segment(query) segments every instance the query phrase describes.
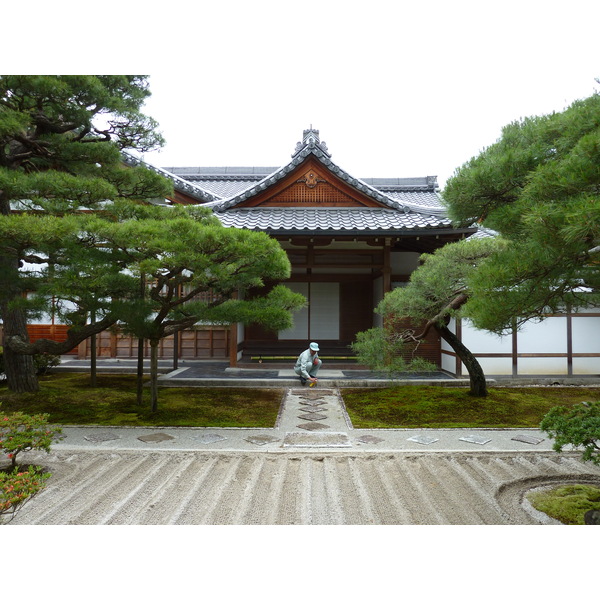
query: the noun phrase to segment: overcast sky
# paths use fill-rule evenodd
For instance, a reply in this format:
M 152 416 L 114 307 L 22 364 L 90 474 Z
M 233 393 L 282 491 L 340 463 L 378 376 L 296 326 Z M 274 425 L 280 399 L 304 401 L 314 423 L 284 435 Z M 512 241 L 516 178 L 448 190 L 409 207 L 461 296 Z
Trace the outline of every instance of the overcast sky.
M 521 117 L 563 110 L 576 99 L 589 96 L 599 87 L 594 78 L 600 77 L 599 0 L 471 0 L 360 0 L 287 0 L 169 0 L 158 3 L 147 0 L 104 0 L 100 4 L 75 0 L 3 2 L 0 73 L 149 73 L 153 95 L 145 110 L 158 121 L 168 145 L 146 159 L 158 166 L 280 166 L 287 163 L 304 128 L 317 127 L 338 165 L 357 177 L 401 177 L 437 175 L 442 185 L 459 165 L 499 138 L 502 126 Z M 416 540 L 430 543 L 395 545 L 394 550 L 432 558 L 422 562 L 429 594 L 445 593 L 449 574 L 443 569 L 451 555 L 436 561 L 440 541 L 426 539 L 422 529 Z M 466 536 L 452 536 L 450 551 L 459 558 L 474 547 L 485 547 L 486 552 L 470 556 L 473 577 L 490 559 L 489 529 L 473 544 L 474 529 Z M 230 556 L 233 549 L 258 548 L 255 536 L 236 546 L 219 547 L 223 529 L 207 540 L 204 529 L 193 548 Z M 532 554 L 528 544 L 514 544 L 512 529 L 506 541 L 513 553 L 523 550 L 526 569 L 544 568 L 540 543 Z M 274 576 L 273 559 L 287 557 L 294 546 L 284 537 L 257 555 L 270 557 L 268 578 Z M 371 555 L 379 545 L 337 544 L 322 546 L 337 551 L 331 557 L 356 558 L 342 553 L 368 547 Z M 180 577 L 186 569 L 168 570 L 160 544 L 149 544 L 150 562 L 160 554 L 161 571 Z M 132 554 L 127 543 L 112 568 L 129 567 Z M 433 561 L 443 574 L 435 581 L 428 576 Z M 107 531 L 108 557 L 119 547 Z M 319 547 L 311 528 L 309 554 Z M 77 544 L 89 550 L 89 540 L 82 537 Z M 272 549 L 285 546 L 286 552 L 275 556 Z M 301 555 L 288 563 L 302 566 Z
M 71 1 L 60 2 L 73 24 L 61 35 L 49 34 L 48 22 L 58 19 L 54 4 L 34 1 L 23 8 L 9 8 L 9 20 L 34 11 L 40 18 L 27 26 L 28 39 L 39 40 L 37 53 L 24 59 L 19 52 L 4 53 L 5 72 L 65 71 L 93 73 L 132 72 L 150 74 L 152 95 L 144 110 L 158 121 L 167 143 L 163 151 L 146 155 L 146 160 L 158 166 L 281 166 L 287 163 L 304 130 L 312 125 L 327 144 L 335 162 L 356 177 L 401 177 L 437 175 L 441 185 L 463 163 L 500 137 L 502 126 L 521 117 L 563 110 L 577 98 L 587 97 L 600 87 L 594 80 L 600 76 L 599 3 L 595 0 L 529 0 L 494 2 L 458 0 L 414 2 L 373 0 L 369 2 L 308 0 L 298 3 L 271 0 L 202 2 L 175 0 L 159 4 L 106 0 L 101 13 Z M 21 29 L 8 31 L 15 47 L 24 47 Z

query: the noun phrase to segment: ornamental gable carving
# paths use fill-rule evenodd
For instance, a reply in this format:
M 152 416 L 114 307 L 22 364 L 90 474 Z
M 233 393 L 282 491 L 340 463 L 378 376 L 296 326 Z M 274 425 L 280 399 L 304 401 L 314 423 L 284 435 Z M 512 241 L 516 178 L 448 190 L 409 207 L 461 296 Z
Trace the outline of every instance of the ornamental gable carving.
M 325 166 L 313 158 L 309 158 L 301 164 L 284 178 L 250 199 L 237 205 L 236 208 L 249 207 L 297 207 L 301 206 L 322 207 L 381 207 L 382 205 L 339 178 Z

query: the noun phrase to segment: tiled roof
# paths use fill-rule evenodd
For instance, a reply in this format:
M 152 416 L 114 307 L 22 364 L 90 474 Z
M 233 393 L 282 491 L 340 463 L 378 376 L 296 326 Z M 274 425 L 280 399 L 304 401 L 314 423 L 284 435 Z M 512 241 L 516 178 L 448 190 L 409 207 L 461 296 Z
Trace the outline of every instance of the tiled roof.
M 168 179 L 173 183 L 174 189 L 182 192 L 196 199 L 200 202 L 205 203 L 212 202 L 218 199 L 218 196 L 198 186 L 191 183 L 167 170 L 153 166 L 134 156 L 125 152 L 121 152 L 124 163 L 135 166 L 143 166 L 159 174 Z
M 392 198 L 361 180 L 352 176 L 332 162 L 330 155 L 322 146 L 317 137 L 317 141 L 311 140 L 301 149 L 297 148 L 297 152 L 293 156 L 292 161 L 235 196 L 211 203 L 211 208 L 216 211 L 230 209 L 260 193 L 286 176 L 302 163 L 311 155 L 316 158 L 335 175 L 357 190 L 390 208 L 404 208 L 399 201 Z
M 318 131 L 311 128 L 304 131 L 303 141 L 297 144 L 290 163 L 282 167 L 174 167 L 161 169 L 145 165 L 171 179 L 177 190 L 189 195 L 213 210 L 223 224 L 230 227 L 289 232 L 365 230 L 382 232 L 434 228 L 452 228 L 438 193 L 437 177 L 433 176 L 405 178 L 355 178 L 334 163 L 325 143 L 320 141 Z M 267 207 L 235 208 L 240 204 L 261 193 L 285 177 L 311 156 L 315 158 L 337 177 L 353 188 L 381 204 L 384 208 Z M 142 163 L 130 156 L 128 162 Z
M 315 232 L 320 231 L 324 232 L 365 231 L 373 233 L 395 232 L 420 229 L 445 228 L 451 227 L 451 221 L 434 216 L 401 211 L 396 209 L 364 208 L 318 208 L 306 207 L 298 208 L 276 207 L 264 208 L 257 207 L 253 208 L 240 208 L 217 212 L 217 216 L 225 226 L 229 227 L 288 233 Z

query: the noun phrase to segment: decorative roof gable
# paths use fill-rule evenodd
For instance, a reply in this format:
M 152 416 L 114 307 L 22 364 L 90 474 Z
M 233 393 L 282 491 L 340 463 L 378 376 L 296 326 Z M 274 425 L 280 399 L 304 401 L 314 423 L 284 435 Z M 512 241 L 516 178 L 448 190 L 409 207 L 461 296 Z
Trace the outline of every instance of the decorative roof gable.
M 325 143 L 320 141 L 319 131 L 312 128 L 304 131 L 303 140 L 297 144 L 290 163 L 280 168 L 257 183 L 231 198 L 211 203 L 212 210 L 221 211 L 228 209 L 257 206 L 300 206 L 375 207 L 411 210 L 409 206 L 404 206 L 363 181 L 353 177 L 334 163 Z M 294 199 L 294 192 L 298 192 L 299 196 Z
M 253 190 L 247 190 L 248 198 L 234 203 L 235 208 L 259 207 L 385 207 L 385 205 L 336 176 L 313 155 L 309 154 L 295 167 L 278 180 L 262 188 L 260 184 Z

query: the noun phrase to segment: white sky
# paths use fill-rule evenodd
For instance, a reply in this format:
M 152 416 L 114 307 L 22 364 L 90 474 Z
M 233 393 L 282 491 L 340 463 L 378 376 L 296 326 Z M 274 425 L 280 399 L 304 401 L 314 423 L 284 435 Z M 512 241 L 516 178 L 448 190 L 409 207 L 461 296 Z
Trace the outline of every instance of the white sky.
M 501 2 L 457 0 L 305 0 L 296 3 L 283 0 L 176 0 L 106 0 L 97 4 L 78 0 L 33 0 L 3 4 L 0 67 L 2 73 L 149 73 L 153 95 L 145 111 L 157 120 L 168 143 L 162 152 L 146 158 L 157 166 L 279 166 L 287 163 L 304 129 L 312 125 L 319 130 L 336 163 L 356 177 L 400 177 L 437 175 L 442 185 L 457 167 L 499 138 L 502 126 L 518 118 L 562 110 L 577 98 L 587 97 L 600 87 L 594 79 L 600 77 L 599 0 L 505 0 Z M 473 528 L 465 539 L 436 531 L 436 539 L 417 548 L 416 556 L 428 556 L 434 550 L 449 549 L 438 566 L 473 547 Z M 529 546 L 510 545 L 511 552 L 527 552 L 518 563 L 535 570 L 532 562 L 552 559 L 553 542 L 538 544 L 532 556 Z M 287 552 L 273 555 L 274 544 L 266 547 L 268 578 L 273 576 L 273 558 L 299 565 L 307 554 L 288 556 L 294 545 L 282 540 Z M 201 548 L 225 556 L 238 546 L 218 546 L 225 533 L 221 530 L 206 544 L 195 545 L 193 555 Z M 496 567 L 490 557 L 489 530 L 479 529 L 482 561 Z M 254 536 L 241 542 L 246 564 L 256 566 L 250 555 L 258 547 Z M 447 592 L 428 576 L 432 560 L 425 560 L 422 574 L 430 592 Z M 160 558 L 161 568 L 166 554 L 150 543 L 147 565 Z M 337 545 L 336 556 L 362 547 L 350 541 Z M 323 539 L 311 529 L 311 557 Z M 186 569 L 162 569 L 177 581 Z M 536 588 L 523 588 L 523 579 L 518 584 L 521 592 L 539 591 L 539 580 L 531 582 Z M 361 554 L 366 571 L 381 572 Z M 110 563 L 128 565 L 134 552 Z M 369 580 L 368 594 L 384 582 Z M 373 553 L 380 560 L 397 555 Z M 403 575 L 419 568 L 413 561 Z M 449 578 L 441 576 L 439 585 L 446 586 Z M 399 549 L 413 552 L 413 544 Z M 422 529 L 416 543 L 426 534 Z
M 442 185 L 457 167 L 499 138 L 502 126 L 521 117 L 563 110 L 575 99 L 588 96 L 600 87 L 594 80 L 600 76 L 598 30 L 600 3 L 595 0 L 511 0 L 495 3 L 469 0 L 405 1 L 307 0 L 301 3 L 270 0 L 172 1 L 160 4 L 106 0 L 101 13 L 76 1 L 63 1 L 65 19 L 64 35 L 53 34 L 48 22 L 57 20 L 54 3 L 32 1 L 24 8 L 8 8 L 8 21 L 18 22 L 18 16 L 36 14 L 40 17 L 27 25 L 27 40 L 38 40 L 38 52 L 26 58 L 15 52 L 6 60 L 7 72 L 133 72 L 149 74 L 153 95 L 144 110 L 158 121 L 167 143 L 162 151 L 146 155 L 146 160 L 158 166 L 280 166 L 287 163 L 304 129 L 313 124 L 329 147 L 333 160 L 356 177 L 402 177 L 436 175 Z M 22 28 L 8 28 L 13 48 L 25 47 Z

